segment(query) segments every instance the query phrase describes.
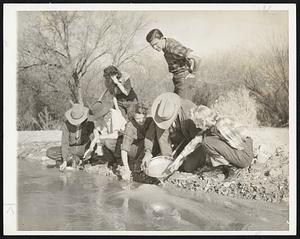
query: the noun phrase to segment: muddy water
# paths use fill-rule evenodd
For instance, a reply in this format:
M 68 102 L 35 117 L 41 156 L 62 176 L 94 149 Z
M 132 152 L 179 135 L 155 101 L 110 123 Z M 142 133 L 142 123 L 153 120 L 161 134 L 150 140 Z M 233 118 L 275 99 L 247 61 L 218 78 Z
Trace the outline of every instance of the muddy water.
M 288 207 L 284 205 L 275 205 L 263 202 L 240 200 L 200 193 L 195 194 L 174 188 L 150 185 L 132 184 L 117 181 L 114 179 L 96 174 L 89 174 L 81 171 L 60 173 L 57 169 L 48 169 L 39 163 L 26 160 L 18 160 L 18 230 L 36 230 L 40 231 L 57 230 L 105 231 L 110 230 L 145 231 L 149 230 L 162 231 L 186 230 L 190 231 L 247 230 L 288 230 Z

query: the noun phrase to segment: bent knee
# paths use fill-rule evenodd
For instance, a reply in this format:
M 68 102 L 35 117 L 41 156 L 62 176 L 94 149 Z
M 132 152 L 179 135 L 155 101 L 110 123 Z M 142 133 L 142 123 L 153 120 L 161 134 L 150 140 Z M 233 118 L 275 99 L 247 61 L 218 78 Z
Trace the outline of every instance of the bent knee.
M 202 143 L 203 147 L 206 149 L 213 148 L 217 145 L 220 140 L 217 136 L 207 136 L 203 138 Z
M 249 158 L 249 159 L 240 160 L 240 161 L 235 163 L 235 167 L 236 166 L 240 168 L 246 168 L 250 166 L 252 161 L 253 160 Z

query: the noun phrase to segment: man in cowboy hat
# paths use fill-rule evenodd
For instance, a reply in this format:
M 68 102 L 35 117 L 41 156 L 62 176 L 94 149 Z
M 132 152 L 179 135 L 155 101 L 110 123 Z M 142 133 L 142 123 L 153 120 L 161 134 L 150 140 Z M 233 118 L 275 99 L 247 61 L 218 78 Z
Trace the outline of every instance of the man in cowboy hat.
M 166 156 L 173 156 L 172 152 L 176 147 L 178 152 L 194 138 L 200 130 L 196 128 L 194 122 L 189 117 L 188 111 L 196 105 L 189 100 L 180 98 L 177 94 L 169 92 L 160 95 L 155 99 L 152 105 L 151 110 L 153 121 L 150 125 L 146 133 L 145 144 L 145 154 L 143 158 L 142 168 L 146 168 L 148 163 L 152 157 L 157 155 L 152 155 L 152 151 L 154 143 L 158 143 L 160 150 L 160 154 Z M 202 148 L 197 148 L 194 152 L 190 154 L 183 164 L 181 169 L 186 172 L 192 172 L 199 167 L 205 162 L 205 157 Z
M 87 121 L 89 109 L 80 104 L 73 104 L 71 109 L 68 110 L 65 114 L 66 120 L 62 126 L 62 135 L 61 146 L 52 147 L 48 149 L 46 153 L 47 157 L 57 161 L 62 161 L 62 164 L 60 166 L 60 170 L 62 171 L 69 165 L 76 166 L 82 158 L 88 145 L 93 137 L 93 130 L 94 126 L 93 122 Z

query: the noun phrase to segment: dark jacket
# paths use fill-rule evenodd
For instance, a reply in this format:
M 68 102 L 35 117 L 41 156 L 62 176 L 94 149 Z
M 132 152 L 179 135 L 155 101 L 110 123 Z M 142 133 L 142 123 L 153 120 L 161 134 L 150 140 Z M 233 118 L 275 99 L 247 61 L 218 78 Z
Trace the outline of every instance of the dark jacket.
M 93 135 L 94 123 L 89 121 L 84 121 L 78 128 L 67 121 L 66 120 L 63 124 L 62 129 L 62 139 L 61 143 L 62 157 L 64 161 L 67 160 L 70 154 L 74 154 L 80 157 L 83 157 L 85 151 L 91 141 L 93 137 Z

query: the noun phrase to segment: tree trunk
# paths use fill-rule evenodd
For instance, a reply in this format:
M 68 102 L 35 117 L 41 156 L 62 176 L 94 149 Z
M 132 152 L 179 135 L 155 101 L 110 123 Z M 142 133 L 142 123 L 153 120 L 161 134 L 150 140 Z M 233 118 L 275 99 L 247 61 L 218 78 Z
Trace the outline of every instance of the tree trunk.
M 69 84 L 69 86 L 71 90 L 72 97 L 75 103 L 83 104 L 82 93 L 81 81 L 82 79 L 78 77 L 78 74 L 75 70 L 72 74 L 73 81 L 71 85 L 72 85 L 71 88 Z

